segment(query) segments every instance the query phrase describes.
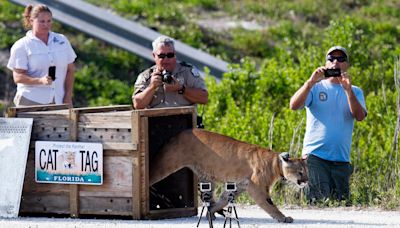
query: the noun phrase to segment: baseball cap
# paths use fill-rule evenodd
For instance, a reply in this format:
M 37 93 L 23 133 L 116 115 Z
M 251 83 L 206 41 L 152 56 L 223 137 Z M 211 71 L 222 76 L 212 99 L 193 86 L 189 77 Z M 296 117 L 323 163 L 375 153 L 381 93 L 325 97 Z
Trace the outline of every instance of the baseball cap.
M 331 47 L 328 51 L 327 50 L 326 57 L 331 53 L 334 51 L 340 51 L 345 54 L 346 58 L 347 56 L 347 61 L 349 61 L 349 56 L 347 51 L 344 47 L 340 46 L 335 46 Z

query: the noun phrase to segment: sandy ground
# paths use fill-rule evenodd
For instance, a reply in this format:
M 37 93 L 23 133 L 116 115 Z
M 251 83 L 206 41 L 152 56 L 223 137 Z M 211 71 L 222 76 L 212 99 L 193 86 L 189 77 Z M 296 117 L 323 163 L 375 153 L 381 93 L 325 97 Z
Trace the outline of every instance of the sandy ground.
M 240 220 L 240 227 L 291 227 L 319 227 L 338 227 L 342 228 L 353 227 L 400 227 L 400 211 L 384 211 L 377 209 L 336 208 L 332 209 L 281 209 L 285 215 L 293 217 L 295 221 L 291 224 L 284 224 L 278 223 L 263 211 L 256 206 L 236 206 L 238 216 Z M 5 228 L 100 228 L 148 228 L 152 227 L 163 228 L 169 227 L 180 228 L 196 227 L 199 216 L 192 217 L 176 219 L 156 220 L 149 221 L 147 220 L 138 221 L 130 220 L 81 219 L 61 218 L 55 218 L 21 217 L 14 219 L 0 219 L 0 227 Z M 214 227 L 224 227 L 224 217 L 218 217 L 214 223 Z M 203 214 L 199 227 L 209 227 L 208 223 Z M 238 227 L 236 222 L 232 220 L 232 227 Z M 230 227 L 228 222 L 225 227 Z

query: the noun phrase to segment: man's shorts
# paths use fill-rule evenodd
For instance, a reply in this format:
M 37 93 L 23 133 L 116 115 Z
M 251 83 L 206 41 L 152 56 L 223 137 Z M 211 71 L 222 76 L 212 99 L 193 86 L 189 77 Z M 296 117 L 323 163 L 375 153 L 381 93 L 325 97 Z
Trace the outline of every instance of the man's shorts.
M 14 99 L 13 101 L 16 107 L 27 106 L 44 105 L 40 103 L 38 103 L 36 102 L 26 98 L 24 96 L 20 95 L 15 95 Z M 55 104 L 55 103 L 53 98 L 53 102 L 48 104 Z

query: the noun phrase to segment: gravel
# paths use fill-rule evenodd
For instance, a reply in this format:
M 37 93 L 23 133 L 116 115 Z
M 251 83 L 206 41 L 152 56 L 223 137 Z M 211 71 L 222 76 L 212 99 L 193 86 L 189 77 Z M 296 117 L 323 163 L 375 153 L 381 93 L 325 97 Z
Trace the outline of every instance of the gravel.
M 247 227 L 275 227 L 315 227 L 322 228 L 338 227 L 342 228 L 353 227 L 400 227 L 400 211 L 385 211 L 376 209 L 343 208 L 313 209 L 280 209 L 285 215 L 294 218 L 294 223 L 290 224 L 285 224 L 279 223 L 263 211 L 258 206 L 246 206 L 236 205 L 237 212 L 240 222 L 240 227 L 244 228 Z M 137 220 L 95 219 L 50 218 L 36 217 L 22 217 L 11 219 L 4 219 L 0 218 L 0 228 L 10 228 L 106 228 L 148 228 L 153 227 L 166 228 L 170 227 L 177 228 L 181 228 L 196 227 L 199 216 L 185 218 L 158 220 Z M 224 217 L 218 217 L 214 222 L 214 227 L 224 227 Z M 203 214 L 199 227 L 209 227 L 208 223 Z M 232 220 L 232 227 L 238 227 L 236 222 Z M 229 227 L 229 220 L 225 227 Z M 199 208 L 199 213 L 201 212 L 201 208 Z

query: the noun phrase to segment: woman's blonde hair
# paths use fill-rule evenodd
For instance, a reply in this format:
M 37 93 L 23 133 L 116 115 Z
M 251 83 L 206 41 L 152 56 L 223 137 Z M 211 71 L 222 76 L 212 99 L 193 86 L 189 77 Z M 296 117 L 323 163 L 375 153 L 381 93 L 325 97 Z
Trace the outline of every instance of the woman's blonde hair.
M 25 28 L 28 29 L 32 26 L 30 21 L 31 17 L 32 19 L 37 18 L 39 13 L 46 12 L 50 13 L 52 16 L 52 13 L 50 9 L 45 5 L 41 4 L 39 4 L 35 6 L 30 5 L 26 6 L 26 7 L 23 14 L 23 23 Z

